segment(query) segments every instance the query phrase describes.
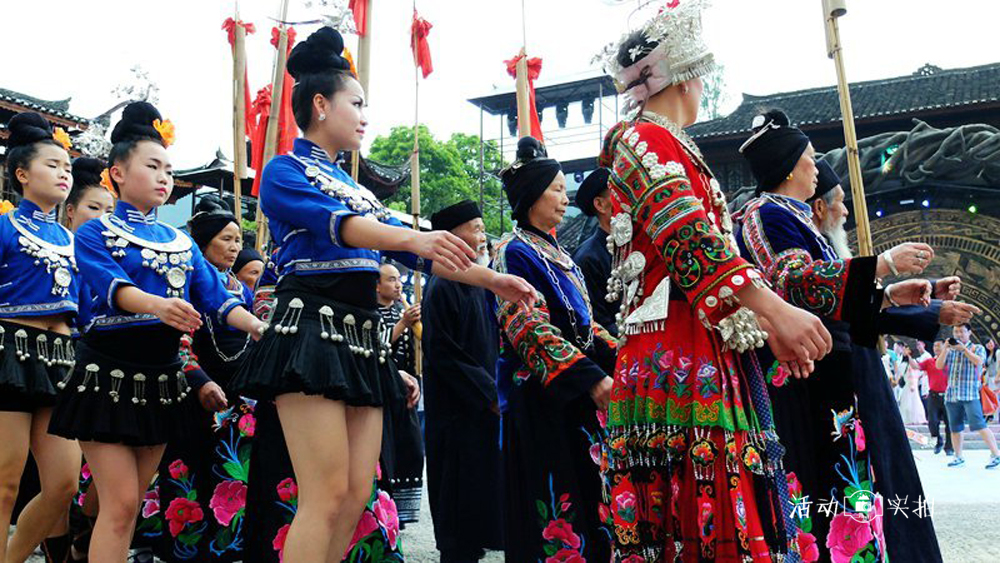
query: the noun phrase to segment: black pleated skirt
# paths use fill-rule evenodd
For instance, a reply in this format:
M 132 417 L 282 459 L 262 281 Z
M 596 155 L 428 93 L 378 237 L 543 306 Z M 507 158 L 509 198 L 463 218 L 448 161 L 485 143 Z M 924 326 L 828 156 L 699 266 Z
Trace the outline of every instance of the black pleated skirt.
M 49 407 L 56 403 L 57 387 L 72 367 L 74 356 L 72 340 L 69 336 L 5 321 L 0 321 L 0 411 L 33 412 L 38 408 Z
M 279 395 L 287 393 L 318 395 L 353 406 L 366 407 L 382 407 L 388 393 L 395 392 L 387 384 L 396 373 L 387 351 L 379 341 L 379 325 L 381 319 L 375 307 L 355 306 L 334 298 L 322 281 L 335 276 L 288 276 L 281 281 L 276 290 L 270 329 L 247 353 L 244 361 L 232 384 L 234 392 L 259 400 L 272 400 Z M 374 280 L 368 292 L 374 297 Z
M 139 446 L 163 445 L 180 434 L 179 419 L 186 411 L 180 406 L 190 389 L 178 356 L 180 332 L 162 325 L 118 330 L 88 333 L 78 345 L 76 366 L 66 380 L 59 385 L 60 393 L 49 427 L 50 433 L 72 439 Z

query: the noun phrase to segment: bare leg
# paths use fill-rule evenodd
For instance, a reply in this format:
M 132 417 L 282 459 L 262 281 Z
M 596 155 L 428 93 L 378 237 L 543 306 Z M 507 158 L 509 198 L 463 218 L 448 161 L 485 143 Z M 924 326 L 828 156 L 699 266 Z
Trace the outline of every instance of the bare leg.
M 142 502 L 156 472 L 162 457 L 165 451 L 165 445 L 160 446 L 132 448 L 136 456 L 138 473 L 137 492 L 137 496 L 140 504 Z M 134 535 L 135 527 L 133 521 L 132 534 Z
M 139 509 L 138 484 L 139 480 L 137 459 L 133 448 L 120 444 L 110 444 L 94 442 L 81 442 L 81 446 L 90 466 L 95 485 L 100 492 L 101 506 L 91 539 L 88 560 L 98 562 L 118 563 L 126 561 L 132 532 Z
M 988 446 L 993 456 L 995 457 L 1000 455 L 995 437 L 988 427 L 983 429 L 979 430 L 980 435 L 984 441 Z
M 10 520 L 18 492 L 20 481 L 25 465 L 29 449 L 31 429 L 31 414 L 23 412 L 0 411 L 0 433 L 3 437 L 3 446 L 0 450 L 0 533 L 0 562 L 6 558 L 8 535 Z
M 378 460 L 380 454 L 383 418 L 381 409 L 361 407 L 347 407 L 346 415 L 350 460 L 348 493 L 341 510 L 341 516 L 336 523 L 328 552 L 327 563 L 340 563 L 344 555 L 362 513 L 371 495 Z
M 48 429 L 52 408 L 37 410 L 32 417 L 30 447 L 38 466 L 41 490 L 25 507 L 18 520 L 16 530 L 10 541 L 6 559 L 7 563 L 20 563 L 26 560 L 34 550 L 58 524 L 65 535 L 68 524 L 68 510 L 78 485 L 78 479 L 82 458 L 77 442 L 49 434 Z
M 963 436 L 961 432 L 952 432 L 952 439 L 956 458 L 962 458 L 963 440 Z
M 349 453 L 345 406 L 342 402 L 331 401 L 319 396 L 309 396 L 300 393 L 282 394 L 275 401 L 299 490 L 298 508 L 287 535 L 283 552 L 283 562 L 288 563 L 316 563 L 328 560 L 328 550 L 349 491 Z

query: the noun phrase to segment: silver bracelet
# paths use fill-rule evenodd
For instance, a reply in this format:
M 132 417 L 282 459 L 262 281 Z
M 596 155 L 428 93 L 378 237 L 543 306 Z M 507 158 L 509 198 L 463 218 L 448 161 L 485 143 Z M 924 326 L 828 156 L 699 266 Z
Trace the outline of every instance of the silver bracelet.
M 893 259 L 891 255 L 891 250 L 887 250 L 879 256 L 884 259 L 892 275 L 897 276 L 900 274 L 894 263 Z

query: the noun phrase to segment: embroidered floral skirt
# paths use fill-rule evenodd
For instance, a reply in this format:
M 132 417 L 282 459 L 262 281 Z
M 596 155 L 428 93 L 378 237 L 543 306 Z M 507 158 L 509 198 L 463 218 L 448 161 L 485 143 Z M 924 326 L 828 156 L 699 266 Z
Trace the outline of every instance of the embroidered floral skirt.
M 610 491 L 611 513 L 614 525 L 615 560 L 631 563 L 670 561 L 773 561 L 786 545 L 779 498 L 772 484 L 784 475 L 776 470 L 781 460 L 771 461 L 767 446 L 768 438 L 757 422 L 742 360 L 732 353 L 724 353 L 713 335 L 692 317 L 685 302 L 673 302 L 666 330 L 630 336 L 619 352 L 608 422 L 608 445 L 604 468 Z M 757 399 L 766 407 L 766 397 Z
M 555 405 L 534 377 L 521 382 L 510 394 L 502 420 L 502 433 L 505 488 L 505 553 L 507 562 L 607 562 L 610 557 L 610 531 L 605 524 L 607 507 L 603 500 L 602 483 L 599 471 L 603 435 L 593 403 L 587 394 L 561 408 Z

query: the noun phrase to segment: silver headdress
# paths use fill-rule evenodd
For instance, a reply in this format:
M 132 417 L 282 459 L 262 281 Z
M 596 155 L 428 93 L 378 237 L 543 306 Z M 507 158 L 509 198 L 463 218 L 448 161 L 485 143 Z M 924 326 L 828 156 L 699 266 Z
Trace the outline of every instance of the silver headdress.
M 625 112 L 633 110 L 649 97 L 669 86 L 707 74 L 715 68 L 714 56 L 703 41 L 701 13 L 709 4 L 709 0 L 673 0 L 638 30 L 649 43 L 657 46 L 649 52 L 640 45 L 630 48 L 629 55 L 632 64 L 622 65 L 618 55 L 628 40 L 634 38 L 636 31 L 628 32 L 619 40 L 605 47 L 597 57 L 606 72 L 615 79 L 618 89 L 626 98 Z

